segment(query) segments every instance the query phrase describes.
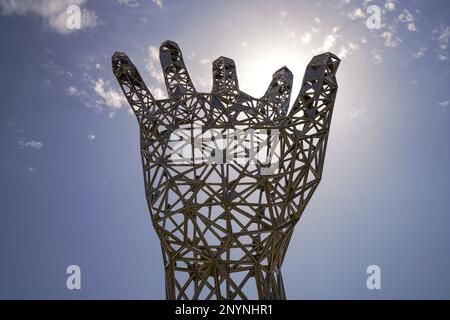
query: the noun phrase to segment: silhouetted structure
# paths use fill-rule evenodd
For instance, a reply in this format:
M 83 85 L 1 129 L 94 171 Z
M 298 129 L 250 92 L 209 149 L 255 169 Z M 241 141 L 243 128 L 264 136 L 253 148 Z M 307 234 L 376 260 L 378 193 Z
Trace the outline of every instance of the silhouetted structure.
M 160 46 L 160 57 L 169 99 L 155 100 L 143 81 L 137 69 L 124 53 L 116 52 L 112 59 L 113 71 L 139 122 L 142 159 L 146 196 L 153 224 L 161 241 L 166 281 L 166 298 L 171 299 L 245 299 L 254 291 L 259 299 L 285 299 L 281 267 L 294 228 L 321 179 L 330 125 L 337 88 L 335 76 L 340 61 L 334 54 L 326 53 L 315 56 L 307 66 L 300 93 L 292 108 L 288 112 L 293 75 L 285 66 L 274 73 L 272 82 L 262 98 L 256 99 L 240 91 L 234 61 L 223 56 L 213 62 L 213 88 L 211 93 L 196 93 L 177 44 L 168 40 Z M 259 162 L 255 165 L 235 163 L 177 163 L 171 159 L 173 144 L 171 140 L 178 128 L 200 127 L 204 130 L 224 131 L 228 129 L 245 127 L 279 132 L 279 157 L 274 174 L 261 174 L 265 164 Z

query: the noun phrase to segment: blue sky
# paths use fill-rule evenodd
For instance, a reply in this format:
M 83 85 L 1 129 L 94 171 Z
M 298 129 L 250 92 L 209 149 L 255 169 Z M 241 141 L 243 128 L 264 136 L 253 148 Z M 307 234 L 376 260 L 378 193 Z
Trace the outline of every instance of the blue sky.
M 164 299 L 164 279 L 159 243 L 151 224 L 144 195 L 137 124 L 121 94 L 111 71 L 110 60 L 114 51 L 125 51 L 133 60 L 156 97 L 166 97 L 158 55 L 159 43 L 168 39 L 178 42 L 198 91 L 209 91 L 211 87 L 211 61 L 221 55 L 233 58 L 236 64 L 241 89 L 258 98 L 265 92 L 274 71 L 286 64 L 294 74 L 293 96 L 297 95 L 305 67 L 313 55 L 323 51 L 331 51 L 343 59 L 337 77 L 339 86 L 323 179 L 295 231 L 283 268 L 287 296 L 291 299 L 326 298 L 413 298 L 450 298 L 450 196 L 449 38 L 450 34 L 450 1 L 248 1 L 40 0 L 0 0 L 0 33 L 2 62 L 0 124 L 1 197 L 0 208 L 0 298 L 119 298 Z M 82 273 L 82 290 L 67 291 L 65 269 L 70 264 L 80 265 Z M 67 31 L 65 9 L 72 4 L 78 5 L 83 11 L 81 30 Z M 373 264 L 381 266 L 382 290 L 368 290 L 366 286 L 366 267 Z M 377 5 L 381 10 L 381 29 L 370 30 L 366 25 L 368 5 Z

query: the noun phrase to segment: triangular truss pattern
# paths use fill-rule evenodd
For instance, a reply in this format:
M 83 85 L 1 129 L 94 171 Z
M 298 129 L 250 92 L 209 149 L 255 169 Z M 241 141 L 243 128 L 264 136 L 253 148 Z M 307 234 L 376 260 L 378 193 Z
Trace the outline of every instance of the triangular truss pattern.
M 340 60 L 333 54 L 328 52 L 314 57 L 307 67 L 300 92 L 289 112 L 289 103 L 293 78 L 292 74 L 285 66 L 276 72 L 264 96 L 258 99 L 241 92 L 239 88 L 235 63 L 229 58 L 221 57 L 213 62 L 213 93 L 199 93 L 195 90 L 176 42 L 166 41 L 161 45 L 160 56 L 169 98 L 164 100 L 155 100 L 131 61 L 124 53 L 116 52 L 112 59 L 113 71 L 139 122 L 142 159 L 146 196 L 153 224 L 161 241 L 166 281 L 166 298 L 171 299 L 248 299 L 253 293 L 260 299 L 285 299 L 281 266 L 295 226 L 321 180 L 330 125 L 337 90 L 336 73 Z M 175 163 L 170 159 L 171 137 L 178 128 L 199 128 L 221 132 L 233 128 L 277 130 L 279 134 L 279 156 L 276 173 L 268 175 L 261 174 L 263 165 L 259 162 L 253 166 L 248 163 Z

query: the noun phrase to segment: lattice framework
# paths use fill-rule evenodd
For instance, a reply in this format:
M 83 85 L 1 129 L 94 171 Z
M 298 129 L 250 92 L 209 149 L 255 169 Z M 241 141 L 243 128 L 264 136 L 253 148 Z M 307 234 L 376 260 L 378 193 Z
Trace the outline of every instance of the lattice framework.
M 254 290 L 259 299 L 285 299 L 281 267 L 295 226 L 321 180 L 329 131 L 337 89 L 336 74 L 340 60 L 333 54 L 328 52 L 315 56 L 307 66 L 300 92 L 289 112 L 289 104 L 293 75 L 285 66 L 276 72 L 264 96 L 258 99 L 240 91 L 234 61 L 222 56 L 213 62 L 213 87 L 211 93 L 197 93 L 192 83 L 179 48 L 175 42 L 167 41 L 160 46 L 160 57 L 169 99 L 155 100 L 131 60 L 124 53 L 116 52 L 112 59 L 113 71 L 139 123 L 141 152 L 146 196 L 153 225 L 161 241 L 166 281 L 166 298 L 171 299 L 247 299 Z M 280 157 L 276 175 L 261 175 L 262 164 L 253 165 L 236 163 L 210 164 L 203 163 L 179 164 L 171 162 L 169 152 L 171 135 L 180 127 L 194 128 L 194 124 L 205 129 L 225 130 L 238 127 L 278 130 L 280 137 Z

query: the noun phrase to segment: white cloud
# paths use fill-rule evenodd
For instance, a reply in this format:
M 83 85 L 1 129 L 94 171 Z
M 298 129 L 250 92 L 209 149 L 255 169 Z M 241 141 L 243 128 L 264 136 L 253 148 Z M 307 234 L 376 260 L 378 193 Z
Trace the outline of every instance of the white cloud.
M 209 77 L 206 79 L 200 76 L 197 76 L 195 79 L 196 89 L 197 87 L 200 92 L 207 92 L 211 90 L 211 81 Z
M 414 17 L 413 16 L 407 9 L 403 9 L 399 16 L 398 17 L 399 21 L 404 22 L 410 22 L 414 21 Z
M 354 20 L 366 17 L 366 15 L 362 9 L 360 8 L 358 8 L 353 11 L 347 14 L 348 17 L 352 20 Z
M 109 87 L 106 90 L 105 86 L 107 85 L 104 80 L 101 78 L 94 82 L 94 88 L 95 92 L 104 100 L 100 100 L 97 102 L 101 104 L 105 104 L 109 107 L 117 109 L 122 107 L 122 104 L 125 103 L 125 99 L 121 93 Z
M 331 47 L 332 49 L 336 42 L 336 40 L 340 37 L 337 33 L 338 29 L 338 27 L 334 27 L 332 30 L 332 33 L 329 34 L 325 36 L 324 40 L 323 38 L 323 43 L 321 47 L 316 50 L 316 52 L 325 52 L 330 51 Z
M 421 57 L 424 56 L 424 55 L 427 50 L 427 48 L 425 47 L 421 47 L 418 51 L 412 54 L 415 59 L 416 57 L 416 59 Z
M 346 58 L 348 51 L 348 49 L 344 46 L 342 46 L 338 54 L 338 57 L 342 59 L 345 58 Z
M 96 138 L 95 134 L 89 134 L 88 137 L 89 140 L 94 140 Z
M 246 48 L 248 47 L 248 43 L 246 41 L 242 41 L 241 43 L 241 47 Z
M 167 96 L 164 90 L 159 87 L 165 83 L 162 70 L 161 71 L 159 56 L 159 48 L 152 46 L 148 46 L 148 54 L 146 60 L 145 58 L 146 64 L 146 68 L 153 82 L 148 84 L 148 88 L 155 99 L 167 99 Z M 197 53 L 193 52 L 188 56 L 189 60 L 195 59 Z M 210 63 L 210 60 L 205 58 L 198 61 L 203 64 Z
M 320 18 L 319 17 L 315 17 L 314 22 L 318 24 L 322 23 L 321 22 Z
M 50 59 L 44 58 L 44 61 L 41 66 L 45 69 L 49 71 L 49 72 L 58 76 L 67 76 L 71 78 L 73 77 L 73 76 L 72 72 L 65 70 L 62 66 L 58 64 L 54 61 Z
M 149 89 L 155 99 L 159 100 L 162 99 L 167 99 L 168 97 L 164 90 L 159 87 L 153 86 L 152 85 Z
M 70 86 L 67 90 L 68 94 L 71 95 L 76 95 L 78 91 L 76 87 L 72 86 Z
M 359 45 L 356 43 L 350 42 L 349 40 L 348 45 L 348 46 L 351 51 L 355 51 L 359 49 Z
M 74 5 L 81 6 L 88 0 L 42 0 L 38 1 L 34 0 L 0 0 L 0 8 L 3 15 L 37 16 L 43 21 L 45 26 L 54 31 L 60 34 L 69 34 L 74 31 L 67 28 L 67 22 L 70 15 L 66 12 L 69 6 Z M 81 24 L 81 29 L 91 28 L 97 26 L 99 23 L 96 13 L 92 10 L 82 9 Z
M 322 47 L 323 51 L 328 51 L 333 47 L 335 43 L 337 38 L 336 35 L 332 34 L 330 34 L 326 36 L 324 40 L 323 45 Z
M 382 51 L 380 50 L 373 50 L 371 51 L 372 55 L 373 63 L 377 64 L 382 62 L 382 55 L 381 57 Z
M 163 0 L 152 0 L 156 5 L 162 8 L 163 6 Z
M 290 14 L 286 11 L 284 10 L 280 12 L 280 15 L 281 19 L 284 19 Z
M 414 17 L 407 9 L 403 9 L 399 16 L 398 15 L 398 20 L 403 23 L 406 23 L 407 25 L 407 29 L 412 32 L 414 31 L 418 31 L 417 26 L 416 26 Z
M 24 141 L 19 141 L 19 145 L 23 147 L 26 147 L 39 150 L 40 149 L 43 147 L 43 143 L 39 141 L 33 140 L 29 141 L 26 142 Z
M 205 64 L 209 64 L 211 63 L 210 59 L 206 58 L 202 58 L 204 59 L 199 60 L 199 63 L 205 65 Z
M 301 41 L 303 44 L 307 44 L 311 41 L 312 37 L 311 33 L 307 32 L 301 37 Z
M 347 57 L 347 55 L 359 50 L 359 45 L 356 43 L 351 42 L 349 41 L 347 45 L 348 46 L 341 46 L 340 51 L 338 55 L 338 57 L 342 59 Z
M 396 35 L 394 31 L 384 31 L 381 35 L 381 36 L 385 41 L 384 40 L 384 45 L 387 47 L 397 47 L 401 41 L 401 39 L 397 36 Z
M 365 108 L 358 108 L 360 109 L 356 109 L 348 113 L 349 118 L 351 119 L 355 119 L 361 117 L 361 115 L 362 115 L 368 110 Z
M 414 22 L 410 22 L 407 27 L 408 31 L 418 31 L 418 30 Z
M 191 61 L 194 60 L 197 55 L 196 52 L 191 52 L 187 57 L 187 59 Z
M 77 97 L 79 98 L 79 102 L 88 107 L 91 108 L 91 107 L 96 109 L 96 112 L 101 112 L 102 109 L 100 105 L 98 105 L 96 100 L 89 96 L 87 92 L 76 87 L 72 85 L 67 88 L 66 91 L 69 96 Z M 91 82 L 93 82 L 92 79 Z
M 388 11 L 394 11 L 396 7 L 395 8 L 395 3 L 391 1 L 387 1 L 384 6 L 384 8 Z
M 443 54 L 438 54 L 438 59 L 441 61 L 448 61 L 448 56 L 447 56 Z
M 438 29 L 433 30 L 433 34 L 437 34 L 437 39 L 440 49 L 444 50 L 447 49 L 449 41 L 450 35 L 450 26 L 443 26 Z
M 146 68 L 150 75 L 153 79 L 160 83 L 164 83 L 164 79 L 162 75 L 162 71 L 156 66 L 159 64 L 159 49 L 153 46 L 149 46 L 148 51 L 148 56 L 145 61 L 146 61 Z
M 444 100 L 446 101 L 439 102 L 438 105 L 442 107 L 448 107 L 449 105 L 449 100 Z
M 86 97 L 87 95 L 86 91 L 80 90 L 74 86 L 70 86 L 69 88 L 68 86 L 67 93 L 71 96 Z
M 119 3 L 130 7 L 136 7 L 140 5 L 140 0 L 119 0 Z M 163 6 L 163 0 L 152 0 L 152 2 L 156 4 L 158 6 L 162 8 Z
M 139 0 L 119 0 L 119 3 L 122 4 L 127 5 L 125 6 L 135 7 L 139 6 Z

